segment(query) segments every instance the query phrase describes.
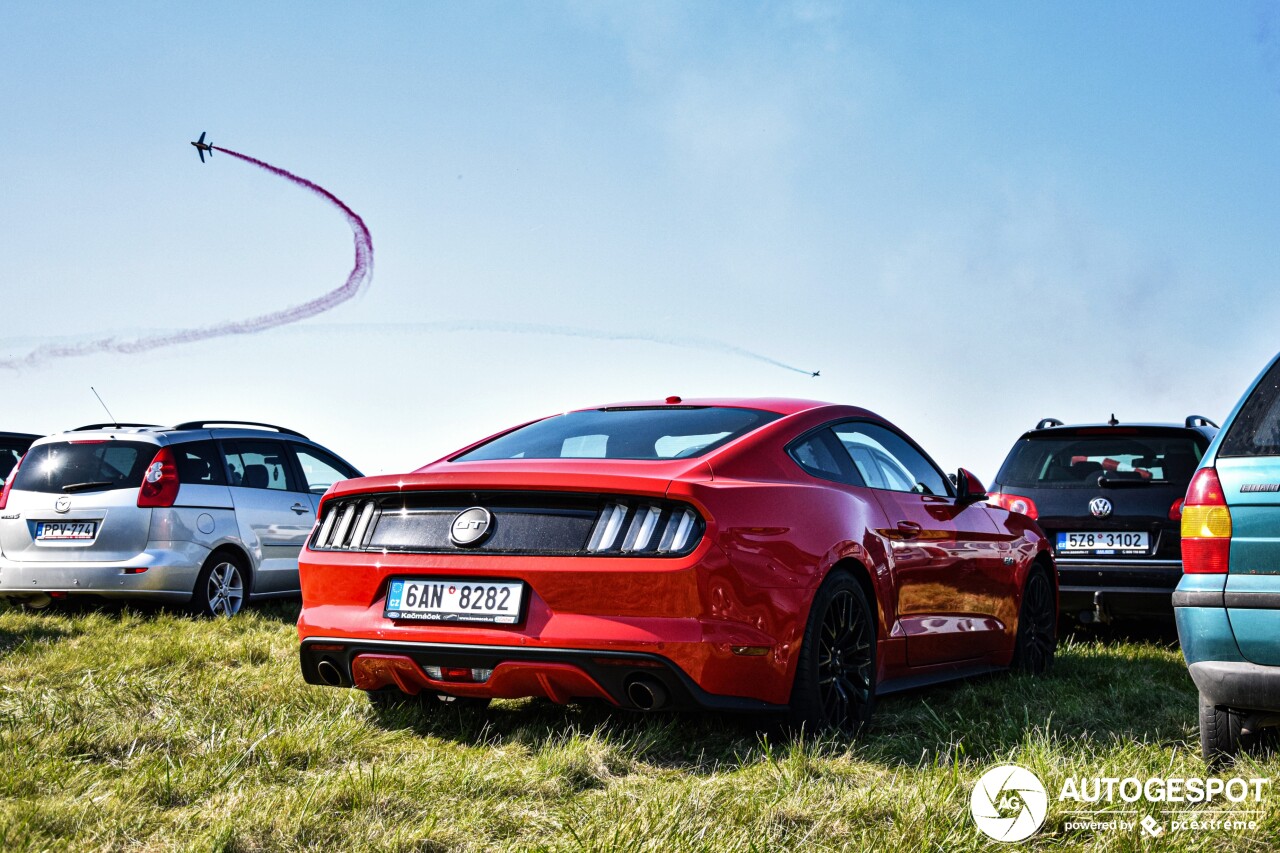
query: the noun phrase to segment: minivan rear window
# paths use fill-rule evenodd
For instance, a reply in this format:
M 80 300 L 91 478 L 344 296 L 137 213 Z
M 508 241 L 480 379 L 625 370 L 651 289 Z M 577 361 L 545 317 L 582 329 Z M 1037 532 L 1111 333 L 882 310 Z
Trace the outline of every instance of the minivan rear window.
M 696 457 L 779 418 L 777 413 L 744 408 L 663 406 L 659 408 L 639 407 L 570 412 L 527 425 L 454 458 L 453 462 L 508 459 L 597 458 L 647 460 Z
M 54 493 L 140 487 L 145 470 L 159 450 L 157 445 L 147 443 L 113 440 L 55 442 L 31 447 L 14 477 L 13 490 Z
M 1254 389 L 1229 427 L 1217 455 L 1226 457 L 1271 456 L 1280 454 L 1280 360 L 1278 360 Z
M 1138 434 L 1126 435 L 1088 435 L 1028 437 L 1016 444 L 996 478 L 1002 485 L 1026 487 L 1096 488 L 1101 475 L 1112 481 L 1189 483 L 1205 449 L 1190 434 Z

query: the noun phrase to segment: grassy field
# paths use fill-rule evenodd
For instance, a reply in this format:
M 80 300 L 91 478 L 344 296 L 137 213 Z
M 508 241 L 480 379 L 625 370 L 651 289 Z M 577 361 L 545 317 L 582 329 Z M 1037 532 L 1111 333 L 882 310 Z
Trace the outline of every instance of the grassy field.
M 295 605 L 275 605 L 225 621 L 201 621 L 174 613 L 113 608 L 36 615 L 0 608 L 0 848 L 21 849 L 382 850 L 590 849 L 597 850 L 1010 850 L 976 831 L 967 806 L 974 781 L 995 764 L 1013 762 L 1035 771 L 1051 791 L 1046 827 L 1023 848 L 1265 850 L 1280 836 L 1278 799 L 1268 795 L 1253 831 L 1171 832 L 1153 841 L 1139 831 L 1068 830 L 1055 794 L 1065 776 L 1204 776 L 1196 745 L 1195 694 L 1178 651 L 1158 642 L 1067 641 L 1048 680 L 995 677 L 882 700 L 874 729 L 859 741 L 787 738 L 757 732 L 757 720 L 689 714 L 643 717 L 592 706 L 561 707 L 539 702 L 497 702 L 481 717 L 449 709 L 428 720 L 402 709 L 379 719 L 359 692 L 306 686 L 296 665 Z M 1237 769 L 1238 775 L 1280 778 L 1280 761 L 1273 758 Z M 1111 806 L 1161 816 L 1159 803 Z

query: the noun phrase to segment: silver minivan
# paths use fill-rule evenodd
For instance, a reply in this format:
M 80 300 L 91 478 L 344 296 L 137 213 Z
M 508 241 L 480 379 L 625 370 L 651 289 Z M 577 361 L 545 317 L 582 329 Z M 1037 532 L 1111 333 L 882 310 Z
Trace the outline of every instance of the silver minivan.
M 0 595 L 37 610 L 67 596 L 90 595 L 189 603 L 194 611 L 212 615 L 234 615 L 246 600 L 299 594 L 297 555 L 312 528 L 320 497 L 334 481 L 362 476 L 353 466 L 296 431 L 270 425 L 235 421 L 199 421 L 167 427 L 99 423 L 35 441 L 9 477 L 0 496 Z

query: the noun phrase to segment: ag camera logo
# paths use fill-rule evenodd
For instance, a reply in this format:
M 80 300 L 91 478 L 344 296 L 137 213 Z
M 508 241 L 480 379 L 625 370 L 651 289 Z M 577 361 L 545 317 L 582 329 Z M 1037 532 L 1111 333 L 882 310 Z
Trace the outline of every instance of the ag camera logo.
M 1001 765 L 985 773 L 974 787 L 971 798 L 971 812 L 978 828 L 992 839 L 1003 842 L 1019 842 L 1029 837 L 1040 829 L 1047 815 L 1048 799 L 1044 785 L 1034 773 L 1016 765 Z

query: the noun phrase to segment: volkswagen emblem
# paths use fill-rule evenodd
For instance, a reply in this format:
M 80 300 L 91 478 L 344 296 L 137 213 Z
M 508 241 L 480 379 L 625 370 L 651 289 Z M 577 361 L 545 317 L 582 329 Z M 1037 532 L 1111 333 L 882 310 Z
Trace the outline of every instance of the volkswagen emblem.
M 473 507 L 459 513 L 452 521 L 450 529 L 450 539 L 458 547 L 472 547 L 477 546 L 485 540 L 491 532 L 493 527 L 493 519 L 491 514 L 487 509 L 480 507 Z
M 1090 512 L 1094 517 L 1103 518 L 1110 516 L 1113 510 L 1111 503 L 1107 498 L 1099 497 L 1092 500 L 1089 505 Z
M 71 497 L 64 495 L 57 498 L 55 504 L 55 510 L 60 513 L 65 513 L 69 511 L 71 504 Z

